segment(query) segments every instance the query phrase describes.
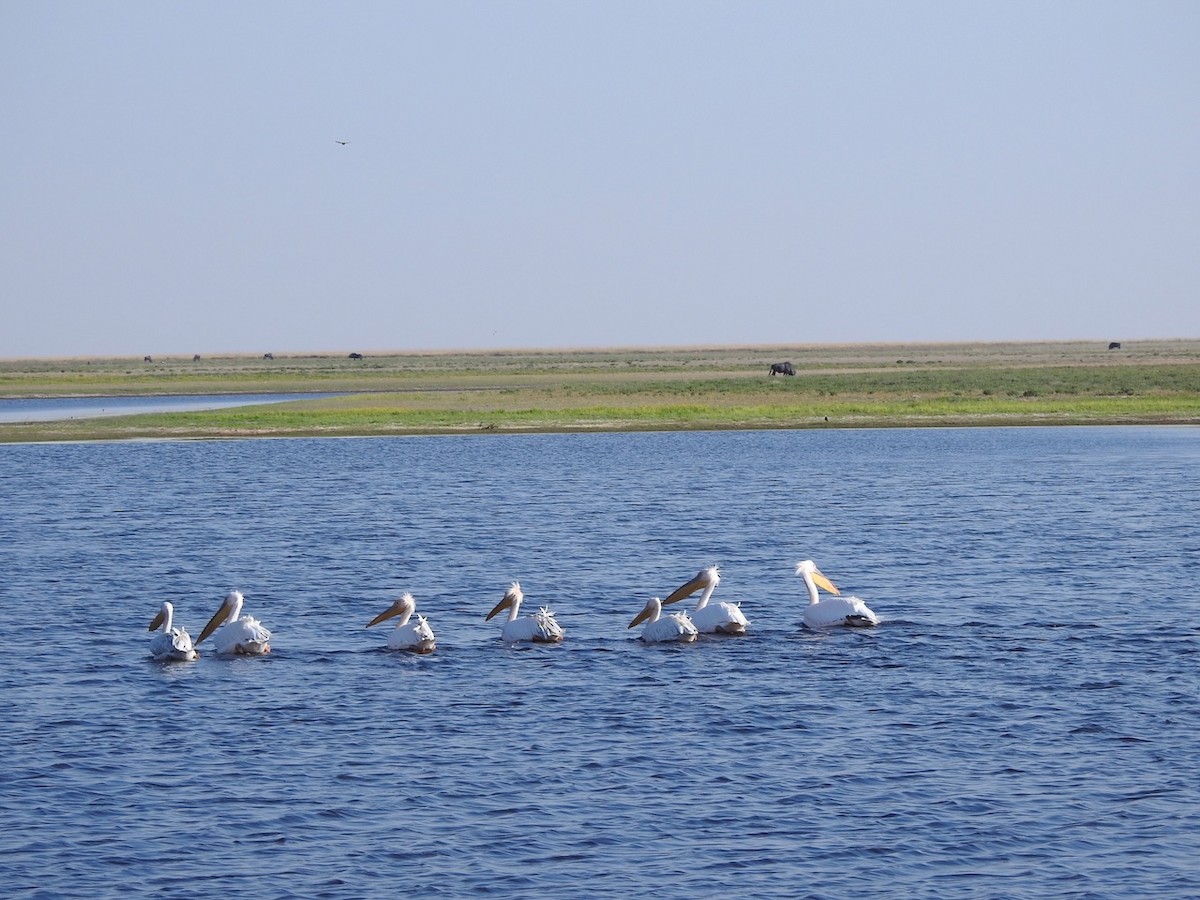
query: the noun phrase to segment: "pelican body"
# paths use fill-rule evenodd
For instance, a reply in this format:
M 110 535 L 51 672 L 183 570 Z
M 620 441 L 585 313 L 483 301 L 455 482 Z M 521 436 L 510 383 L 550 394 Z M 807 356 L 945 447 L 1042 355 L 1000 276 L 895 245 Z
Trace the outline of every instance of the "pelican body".
M 160 661 L 193 661 L 199 656 L 186 629 L 175 627 L 173 623 L 173 605 L 169 602 L 164 602 L 159 611 L 149 625 L 147 630 L 154 631 L 157 627 L 162 629 L 151 639 L 150 650 L 153 659 Z
M 406 593 L 386 610 L 377 615 L 366 627 L 371 627 L 393 617 L 400 617 L 388 641 L 388 649 L 401 650 L 417 653 L 430 653 L 436 649 L 434 632 L 424 617 L 418 614 L 415 622 L 409 622 L 415 611 L 415 601 L 411 593 Z
M 222 654 L 263 655 L 270 653 L 271 632 L 256 619 L 248 615 L 239 617 L 244 601 L 243 595 L 235 589 L 227 594 L 218 610 L 205 626 L 196 642 L 200 643 L 215 632 L 214 641 L 217 652 Z
M 701 570 L 696 576 L 673 592 L 662 602 L 663 606 L 682 600 L 703 588 L 703 593 L 690 615 L 690 619 L 699 633 L 704 634 L 714 633 L 732 635 L 743 635 L 749 623 L 740 609 L 738 605 L 720 601 L 710 604 L 711 595 L 720 581 L 718 566 L 712 566 Z
M 518 618 L 520 606 L 524 596 L 519 583 L 514 581 L 510 586 L 499 603 L 486 615 L 485 620 L 489 620 L 505 609 L 510 611 L 502 630 L 502 639 L 507 642 L 557 643 L 563 640 L 564 632 L 549 609 L 544 607 L 534 614 Z
M 652 597 L 641 612 L 631 621 L 627 628 L 632 628 L 644 621 L 648 622 L 642 632 L 640 640 L 648 643 L 669 642 L 688 643 L 696 640 L 698 633 L 697 629 L 685 612 L 662 615 L 662 601 L 657 597 Z
M 860 599 L 854 596 L 842 597 L 839 590 L 827 577 L 823 575 L 812 560 L 804 560 L 797 564 L 796 574 L 803 578 L 808 592 L 809 603 L 804 612 L 804 624 L 811 629 L 821 629 L 839 626 L 860 627 L 870 627 L 879 624 L 879 617 Z M 837 596 L 820 598 L 818 594 L 818 587 Z

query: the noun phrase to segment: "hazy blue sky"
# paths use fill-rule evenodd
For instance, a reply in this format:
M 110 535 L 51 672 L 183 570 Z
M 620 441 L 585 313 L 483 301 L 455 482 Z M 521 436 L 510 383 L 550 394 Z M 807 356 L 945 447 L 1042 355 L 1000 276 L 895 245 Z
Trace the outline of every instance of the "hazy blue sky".
M 446 2 L 73 2 L 0 0 L 0 356 L 644 345 L 1200 337 L 1200 2 L 1134 2 L 799 2 Z

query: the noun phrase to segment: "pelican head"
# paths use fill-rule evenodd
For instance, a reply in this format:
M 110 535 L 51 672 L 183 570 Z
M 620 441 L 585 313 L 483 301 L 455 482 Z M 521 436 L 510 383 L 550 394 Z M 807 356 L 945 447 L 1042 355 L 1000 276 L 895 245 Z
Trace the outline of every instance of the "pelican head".
M 720 582 L 719 567 L 714 565 L 702 569 L 690 580 L 675 590 L 662 602 L 663 606 L 685 599 L 701 589 L 714 589 Z
M 830 593 L 840 596 L 840 590 L 820 571 L 812 560 L 803 560 L 796 565 L 796 575 L 804 577 L 806 581 L 810 580 L 815 584 Z
M 485 617 L 485 621 L 489 620 L 504 610 L 518 608 L 523 598 L 523 593 L 518 582 L 513 581 L 501 600 Z
M 160 627 L 163 627 L 164 634 L 171 631 L 173 624 L 173 606 L 169 601 L 165 601 L 158 612 L 148 626 L 148 631 L 153 631 Z
M 231 590 L 225 597 L 220 607 L 206 625 L 195 642 L 197 645 L 204 640 L 222 625 L 236 620 L 244 602 L 244 597 L 239 591 Z
M 390 618 L 398 616 L 404 616 L 406 620 L 415 610 L 415 601 L 411 593 L 406 592 L 387 609 L 379 614 L 370 622 L 364 627 L 370 627 L 378 624 Z
M 628 624 L 627 629 L 631 629 L 646 620 L 654 621 L 661 613 L 662 601 L 657 597 L 652 597 L 647 602 L 643 610 Z

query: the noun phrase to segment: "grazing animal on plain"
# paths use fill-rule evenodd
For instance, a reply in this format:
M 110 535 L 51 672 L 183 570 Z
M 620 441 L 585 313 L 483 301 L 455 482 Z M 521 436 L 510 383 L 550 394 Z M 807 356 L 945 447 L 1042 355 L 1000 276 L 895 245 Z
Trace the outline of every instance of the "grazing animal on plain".
M 1110 342 L 1108 346 L 1108 350 L 1117 350 L 1121 349 L 1121 342 Z
M 770 376 L 781 375 L 794 376 L 795 372 L 794 368 L 790 362 L 772 364 L 770 370 Z
M 350 352 L 348 359 L 359 360 L 363 359 L 363 354 L 356 352 Z
M 201 356 L 198 354 L 194 354 L 193 358 L 193 362 L 197 362 L 201 360 Z
M 266 360 L 273 360 L 274 358 L 273 354 L 269 352 L 263 355 L 263 359 Z
M 144 362 L 148 363 L 152 363 L 153 361 L 151 356 L 150 355 L 146 355 L 145 357 L 144 355 Z

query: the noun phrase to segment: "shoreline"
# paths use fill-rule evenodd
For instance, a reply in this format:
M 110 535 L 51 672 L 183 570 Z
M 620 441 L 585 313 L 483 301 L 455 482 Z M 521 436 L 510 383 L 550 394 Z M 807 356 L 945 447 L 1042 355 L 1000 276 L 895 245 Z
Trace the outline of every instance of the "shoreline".
M 358 436 L 708 430 L 1083 425 L 1200 425 L 1200 339 L 1126 343 L 1119 351 L 1097 342 L 880 344 L 642 349 L 426 352 L 381 356 L 305 356 L 127 359 L 0 361 L 0 396 L 13 400 L 257 394 L 322 394 L 324 398 L 182 413 L 155 413 L 53 422 L 0 424 L 0 443 L 91 440 L 212 439 L 277 436 Z M 772 363 L 791 362 L 796 375 L 769 375 Z

